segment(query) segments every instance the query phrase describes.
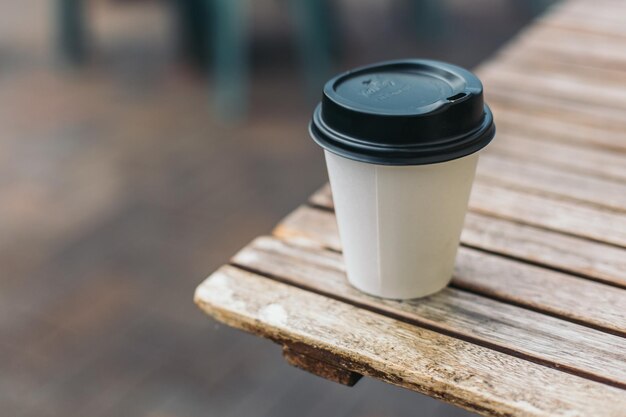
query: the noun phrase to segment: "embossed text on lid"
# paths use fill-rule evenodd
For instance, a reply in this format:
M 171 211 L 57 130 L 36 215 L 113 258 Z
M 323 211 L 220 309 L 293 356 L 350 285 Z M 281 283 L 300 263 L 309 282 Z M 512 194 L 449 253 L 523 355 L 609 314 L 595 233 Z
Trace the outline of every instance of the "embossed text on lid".
M 475 75 L 460 67 L 433 60 L 403 60 L 385 62 L 349 71 L 330 80 L 325 86 L 322 101 L 316 110 L 311 125 L 311 130 L 314 140 L 330 151 L 345 157 L 366 162 L 395 165 L 408 165 L 440 162 L 464 156 L 485 146 L 493 137 L 495 130 L 491 113 L 483 101 L 482 85 Z

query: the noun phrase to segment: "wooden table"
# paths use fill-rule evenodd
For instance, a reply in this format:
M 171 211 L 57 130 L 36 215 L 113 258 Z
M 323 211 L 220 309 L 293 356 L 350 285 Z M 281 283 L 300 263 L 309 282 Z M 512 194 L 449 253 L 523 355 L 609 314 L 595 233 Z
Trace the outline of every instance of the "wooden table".
M 289 363 L 335 381 L 352 386 L 363 374 L 414 390 L 488 416 L 626 416 L 626 24 L 626 3 L 619 0 L 577 1 L 561 4 L 520 36 L 492 60 L 478 69 L 498 126 L 498 135 L 481 157 L 458 256 L 455 276 L 449 288 L 426 299 L 402 302 L 374 298 L 358 292 L 347 284 L 329 189 L 325 187 L 278 225 L 271 236 L 257 238 L 197 288 L 195 302 L 217 320 L 280 343 Z

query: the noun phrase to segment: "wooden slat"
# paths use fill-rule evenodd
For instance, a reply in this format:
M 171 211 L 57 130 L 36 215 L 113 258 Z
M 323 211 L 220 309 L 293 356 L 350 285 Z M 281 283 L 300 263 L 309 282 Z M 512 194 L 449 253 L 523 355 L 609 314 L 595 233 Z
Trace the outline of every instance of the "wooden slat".
M 614 56 L 614 50 L 597 50 L 591 49 L 590 56 L 586 57 L 579 48 L 568 45 L 561 46 L 557 43 L 548 42 L 544 39 L 531 39 L 524 42 L 524 47 L 537 54 L 546 55 L 552 55 L 552 59 L 555 59 L 561 62 L 597 68 L 605 68 L 622 71 L 626 68 L 626 56 Z M 587 44 L 586 48 L 593 48 L 597 45 Z
M 545 230 L 500 219 L 490 218 L 470 211 L 466 216 L 464 228 L 461 239 L 463 244 L 541 265 L 579 275 L 583 275 L 591 279 L 626 288 L 626 258 L 622 249 Z M 333 213 L 303 206 L 296 210 L 277 226 L 274 234 L 294 240 L 314 241 L 340 252 L 341 247 Z M 321 197 L 316 201 L 321 204 Z M 322 192 L 315 195 L 322 196 Z
M 556 14 L 552 14 L 540 23 L 549 26 L 562 29 L 579 32 L 610 36 L 614 38 L 622 38 L 626 43 L 626 28 L 623 23 L 623 15 L 621 21 L 603 18 L 597 19 L 590 18 L 588 12 L 582 12 L 571 9 L 565 9 Z
M 591 19 L 603 21 L 623 22 L 623 17 L 626 13 L 626 8 L 623 0 L 597 0 L 593 1 L 585 0 L 570 0 L 560 5 L 556 10 L 558 14 L 566 12 L 578 13 Z
M 611 209 L 620 212 L 626 212 L 626 182 L 607 180 L 579 173 L 567 171 L 534 161 L 523 160 L 518 158 L 492 155 L 491 153 L 484 153 L 480 158 L 477 173 L 477 180 L 481 182 L 492 183 L 507 187 L 512 187 L 524 191 L 528 191 L 585 203 Z
M 574 73 L 561 72 L 553 73 L 536 68 L 532 71 L 522 68 L 506 65 L 495 65 L 481 68 L 480 77 L 489 91 L 494 89 L 515 91 L 519 89 L 542 96 L 557 97 L 561 100 L 567 100 L 599 108 L 626 109 L 626 89 L 621 88 L 622 84 L 618 81 L 614 81 L 610 79 L 594 79 Z M 515 80 L 514 84 L 510 80 Z
M 484 69 L 489 70 L 500 67 L 518 69 L 523 68 L 527 71 L 534 73 L 546 73 L 551 76 L 562 74 L 590 80 L 594 82 L 605 80 L 611 85 L 624 81 L 626 78 L 626 72 L 622 70 L 617 70 L 604 67 L 593 67 L 583 62 L 577 63 L 563 62 L 558 56 L 548 55 L 532 50 L 513 48 L 504 48 L 496 54 L 496 59 L 493 59 L 487 63 L 480 66 L 477 70 L 479 73 Z
M 497 133 L 496 137 L 485 150 L 485 153 L 490 153 L 506 155 L 517 159 L 535 161 L 564 170 L 626 183 L 626 166 L 624 154 L 606 150 L 586 148 L 569 144 L 546 141 L 539 136 L 535 137 L 530 134 L 514 133 L 510 130 L 505 130 Z
M 488 416 L 516 415 L 521 416 L 577 416 L 602 415 L 612 417 L 622 416 L 626 405 L 626 397 L 623 390 L 588 380 L 409 324 L 228 266 L 219 270 L 196 289 L 195 300 L 202 309 L 224 323 L 282 343 L 303 343 L 343 359 L 340 365 L 348 370 L 373 377 L 432 396 Z
M 542 115 L 571 123 L 573 128 L 579 125 L 608 129 L 619 132 L 626 129 L 626 122 L 621 109 L 605 108 L 600 108 L 562 99 L 555 97 L 548 97 L 526 91 L 515 86 L 504 89 L 493 88 L 489 85 L 485 85 L 487 100 L 491 107 L 498 108 L 521 110 L 531 113 Z
M 332 193 L 329 182 L 322 187 L 310 197 L 309 202 L 314 205 L 332 210 L 334 210 L 334 203 L 332 197 Z
M 515 84 L 508 83 L 506 88 L 527 87 L 532 91 L 539 91 L 543 95 L 549 95 L 586 104 L 590 106 L 603 108 L 608 107 L 613 108 L 611 98 L 615 98 L 617 102 L 623 102 L 624 96 L 622 86 L 626 79 L 626 71 L 621 71 L 560 62 L 552 58 L 547 59 L 543 55 L 524 52 L 514 49 L 510 53 L 506 48 L 499 55 L 497 60 L 479 69 L 481 77 L 489 87 L 489 91 L 494 85 L 501 85 L 504 77 L 509 76 L 516 80 Z M 549 88 L 543 88 L 547 83 Z
M 348 284 L 341 255 L 315 246 L 298 246 L 273 238 L 263 237 L 257 239 L 237 254 L 232 260 L 235 265 L 323 295 L 328 296 L 406 321 L 504 352 L 508 352 L 559 369 L 626 389 L 626 344 L 623 338 L 598 331 L 456 289 L 450 288 L 426 299 L 404 301 L 384 300 L 364 294 Z M 485 257 L 470 255 L 459 266 L 461 276 L 466 263 L 474 270 Z M 491 279 L 505 282 L 517 273 L 512 269 L 508 276 L 484 273 Z
M 581 33 L 543 25 L 537 25 L 519 36 L 514 47 L 524 50 L 530 50 L 547 54 L 553 54 L 564 62 L 578 63 L 601 68 L 605 67 L 620 70 L 626 69 L 626 52 L 623 47 L 623 39 L 607 37 L 603 34 Z
M 514 190 L 500 186 L 477 181 L 473 187 L 469 206 L 472 211 L 549 229 L 622 247 L 626 247 L 626 215 L 603 209 L 589 207 L 576 203 Z
M 514 190 L 498 185 L 477 181 L 473 186 L 469 204 L 469 209 L 474 212 L 522 223 L 621 247 L 626 247 L 626 215 L 606 209 L 586 206 L 572 202 L 546 196 L 536 195 Z M 311 203 L 332 208 L 332 201 L 328 191 L 325 187 L 323 192 L 312 197 Z
M 608 129 L 598 126 L 592 126 L 577 124 L 574 130 L 570 122 L 551 117 L 547 115 L 525 111 L 524 109 L 508 108 L 495 105 L 492 109 L 497 118 L 498 137 L 502 134 L 506 136 L 517 133 L 521 137 L 540 138 L 544 142 L 558 142 L 583 147 L 583 149 L 596 148 L 613 152 L 621 152 L 624 156 L 626 153 L 626 130 Z
M 455 286 L 576 322 L 626 337 L 626 317 L 623 313 L 623 307 L 626 303 L 626 291 L 621 289 L 506 258 L 485 253 L 471 248 L 461 247 L 457 257 L 457 268 L 452 282 Z M 274 233 L 278 237 L 304 242 L 308 241 L 339 251 L 341 247 L 334 217 L 331 213 L 309 208 L 300 208 L 277 227 Z M 623 283 L 626 284 L 626 277 L 623 275 Z
M 289 359 L 297 366 L 348 384 L 361 373 L 434 396 L 486 415 L 593 415 L 626 416 L 626 178 L 626 25 L 626 3 L 618 0 L 571 0 L 558 5 L 478 72 L 485 85 L 486 99 L 494 111 L 499 136 L 482 154 L 451 287 L 425 299 L 399 302 L 371 297 L 354 289 L 347 283 L 329 189 L 325 188 L 278 225 L 273 237 L 258 238 L 199 288 L 195 299 L 205 310 L 225 322 L 284 344 Z M 292 350 L 293 346 L 304 347 L 306 352 Z
M 536 20 L 535 24 L 538 26 L 547 26 L 551 28 L 556 29 L 574 32 L 582 36 L 604 36 L 617 41 L 626 41 L 626 30 L 623 25 L 623 17 L 626 13 L 625 11 L 618 12 L 611 5 L 612 14 L 608 15 L 599 15 L 596 10 L 584 12 L 571 7 L 562 7 L 557 13 L 548 13 Z M 599 6 L 599 10 L 607 6 Z
M 543 229 L 469 212 L 466 216 L 464 228 L 461 239 L 463 244 L 522 260 L 522 261 L 540 265 L 585 277 L 619 287 L 626 288 L 626 257 L 623 249 L 618 248 L 601 243 L 562 234 Z

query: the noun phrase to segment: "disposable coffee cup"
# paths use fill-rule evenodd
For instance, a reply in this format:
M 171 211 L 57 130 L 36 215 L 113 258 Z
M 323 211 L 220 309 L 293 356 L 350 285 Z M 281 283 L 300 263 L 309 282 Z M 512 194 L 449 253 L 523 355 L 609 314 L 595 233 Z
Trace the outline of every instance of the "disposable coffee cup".
M 324 149 L 348 280 L 357 289 L 375 296 L 397 299 L 407 299 L 427 296 L 445 288 L 451 279 L 463 224 L 478 159 L 478 151 L 485 147 L 495 135 L 492 113 L 484 102 L 482 84 L 474 74 L 458 66 L 431 60 L 403 60 L 385 62 L 355 69 L 339 75 L 325 85 L 321 102 L 315 110 L 310 126 L 311 137 Z

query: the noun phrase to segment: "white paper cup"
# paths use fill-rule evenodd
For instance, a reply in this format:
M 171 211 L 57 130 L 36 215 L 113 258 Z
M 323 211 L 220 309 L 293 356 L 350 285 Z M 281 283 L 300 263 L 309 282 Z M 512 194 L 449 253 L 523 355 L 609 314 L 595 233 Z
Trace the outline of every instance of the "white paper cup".
M 348 279 L 351 284 L 363 292 L 380 297 L 399 299 L 423 297 L 436 292 L 447 286 L 452 277 L 456 254 L 478 158 L 477 153 L 458 159 L 437 164 L 409 166 L 389 166 L 370 164 L 348 159 L 326 151 L 326 159 Z
M 491 141 L 495 134 L 492 112 L 484 102 L 482 84 L 474 74 L 457 66 L 431 60 L 404 60 L 386 62 L 352 70 L 333 78 L 325 85 L 322 101 L 315 111 L 310 126 L 311 137 L 324 148 L 348 279 L 353 286 L 369 294 L 386 298 L 403 299 L 427 296 L 444 288 L 451 279 L 460 236 L 480 150 Z

